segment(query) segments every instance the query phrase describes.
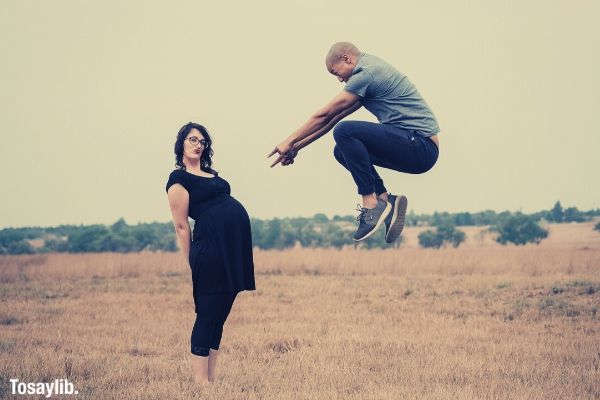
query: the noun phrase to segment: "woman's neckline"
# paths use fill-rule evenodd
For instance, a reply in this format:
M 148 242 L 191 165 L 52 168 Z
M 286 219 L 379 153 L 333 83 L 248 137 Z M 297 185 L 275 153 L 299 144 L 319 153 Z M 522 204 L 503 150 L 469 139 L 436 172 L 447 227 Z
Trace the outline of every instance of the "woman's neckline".
M 181 170 L 191 175 L 202 178 L 208 179 L 212 179 L 216 178 L 216 175 L 208 176 L 203 176 L 192 173 L 184 169 Z

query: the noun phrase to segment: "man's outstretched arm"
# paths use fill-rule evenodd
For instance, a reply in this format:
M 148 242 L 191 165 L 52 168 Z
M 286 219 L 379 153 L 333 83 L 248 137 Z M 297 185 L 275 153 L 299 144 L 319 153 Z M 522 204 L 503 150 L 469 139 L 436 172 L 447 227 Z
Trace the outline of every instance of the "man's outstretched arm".
M 298 129 L 276 147 L 268 156 L 269 157 L 277 153 L 281 155 L 289 151 L 292 145 L 317 132 L 325 127 L 337 116 L 345 110 L 355 106 L 357 102 L 360 104 L 358 96 L 354 94 L 344 90 L 330 101 L 327 105 L 316 112 Z
M 322 136 L 328 132 L 341 120 L 347 116 L 354 112 L 361 107 L 361 103 L 358 101 L 349 107 L 343 110 L 331 119 L 324 127 L 301 140 L 294 143 L 293 148 L 296 152 L 318 139 Z
M 300 150 L 321 137 L 331 130 L 338 122 L 361 107 L 361 102 L 357 102 L 348 108 L 342 111 L 329 121 L 329 123 L 319 130 L 301 140 L 294 143 L 289 151 L 283 155 L 283 158 L 273 163 L 271 167 L 275 166 L 280 160 L 282 165 L 291 165 L 299 150 Z

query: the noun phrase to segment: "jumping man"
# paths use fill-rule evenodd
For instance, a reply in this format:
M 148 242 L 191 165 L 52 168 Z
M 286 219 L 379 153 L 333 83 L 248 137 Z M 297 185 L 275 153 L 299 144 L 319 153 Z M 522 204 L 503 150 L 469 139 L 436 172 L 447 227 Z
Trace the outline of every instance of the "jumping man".
M 406 173 L 419 174 L 430 170 L 436 162 L 439 154 L 438 124 L 432 111 L 408 78 L 385 61 L 373 55 L 362 52 L 350 42 L 337 42 L 330 48 L 325 60 L 327 70 L 341 82 L 345 82 L 344 90 L 336 96 L 324 107 L 315 112 L 304 124 L 278 145 L 267 157 L 278 153 L 278 157 L 271 166 L 292 164 L 299 150 L 325 134 L 333 128 L 333 134 L 336 144 L 333 152 L 337 161 L 350 172 L 362 199 L 358 228 L 353 237 L 356 242 L 371 236 L 383 222 L 386 228 L 386 242 L 391 243 L 399 236 L 403 228 L 407 204 L 406 196 L 389 194 L 374 166 L 382 167 Z M 356 121 L 339 121 L 363 106 L 378 118 L 379 123 Z

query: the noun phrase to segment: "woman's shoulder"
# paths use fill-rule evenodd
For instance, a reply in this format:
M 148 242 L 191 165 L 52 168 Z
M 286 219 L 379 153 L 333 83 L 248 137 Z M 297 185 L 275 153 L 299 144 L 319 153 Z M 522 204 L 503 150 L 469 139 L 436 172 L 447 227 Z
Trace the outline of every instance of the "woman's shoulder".
M 174 176 L 183 176 L 185 170 L 177 168 L 170 172 L 169 177 Z
M 185 172 L 181 169 L 175 169 L 169 174 L 166 185 L 166 191 L 168 191 L 169 187 L 176 183 L 178 183 L 185 187 L 187 186 L 186 181 L 187 183 Z
M 173 169 L 175 170 L 171 171 L 168 178 L 169 180 L 174 179 L 185 179 L 187 175 L 186 176 L 186 172 L 182 169 Z

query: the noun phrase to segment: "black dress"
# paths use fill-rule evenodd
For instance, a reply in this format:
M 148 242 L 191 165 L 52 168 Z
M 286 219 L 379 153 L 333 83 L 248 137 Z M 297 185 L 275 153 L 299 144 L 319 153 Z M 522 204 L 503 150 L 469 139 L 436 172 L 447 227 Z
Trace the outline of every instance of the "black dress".
M 166 191 L 174 183 L 180 183 L 189 193 L 189 216 L 195 220 L 189 255 L 189 263 L 192 273 L 194 299 L 196 311 L 200 310 L 199 299 L 203 294 L 218 293 L 235 293 L 245 290 L 254 290 L 255 286 L 250 223 L 249 217 L 245 209 L 237 200 L 230 196 L 230 187 L 227 181 L 218 176 L 212 178 L 199 176 L 180 169 L 171 172 L 166 185 Z

